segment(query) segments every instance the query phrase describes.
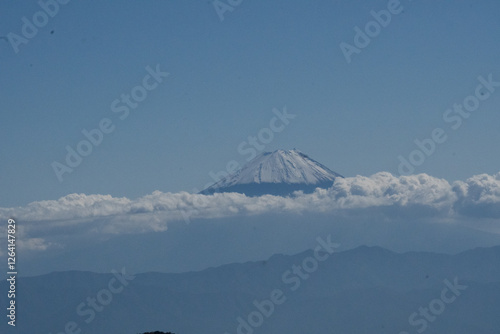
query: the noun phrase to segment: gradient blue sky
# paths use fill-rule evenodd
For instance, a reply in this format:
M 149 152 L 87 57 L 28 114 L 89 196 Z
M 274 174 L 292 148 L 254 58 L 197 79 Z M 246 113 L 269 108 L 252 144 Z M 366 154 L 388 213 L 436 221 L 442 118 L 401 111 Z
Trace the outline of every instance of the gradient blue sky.
M 369 175 L 381 171 L 397 172 L 399 155 L 408 156 L 416 147 L 413 140 L 427 138 L 435 127 L 447 130 L 448 138 L 415 172 L 423 172 L 452 181 L 481 173 L 493 174 L 500 170 L 500 157 L 498 153 L 500 114 L 500 88 L 455 132 L 442 119 L 444 111 L 475 91 L 478 76 L 491 74 L 500 82 L 499 1 L 495 0 L 401 1 L 404 10 L 348 64 L 339 47 L 340 42 L 353 43 L 355 25 L 362 27 L 371 20 L 370 11 L 385 9 L 388 1 L 349 1 L 245 0 L 221 22 L 210 1 L 80 1 L 72 0 L 16 54 L 6 40 L 0 40 L 0 94 L 0 207 L 23 205 L 34 200 L 55 199 L 70 193 L 103 194 L 133 198 L 159 190 L 164 192 L 191 191 L 210 182 L 209 171 L 222 171 L 229 160 L 246 161 L 237 151 L 237 145 L 268 125 L 274 108 L 286 106 L 289 112 L 298 116 L 264 150 L 297 148 L 344 176 Z M 74 147 L 83 138 L 82 129 L 94 129 L 102 118 L 111 118 L 116 127 L 71 174 L 65 174 L 63 183 L 58 181 L 51 166 L 52 161 L 64 162 L 66 144 Z M 142 82 L 147 67 L 157 65 L 171 75 L 122 121 L 110 109 L 111 102 Z M 21 34 L 22 16 L 31 18 L 40 8 L 36 1 L 1 1 L 0 35 Z

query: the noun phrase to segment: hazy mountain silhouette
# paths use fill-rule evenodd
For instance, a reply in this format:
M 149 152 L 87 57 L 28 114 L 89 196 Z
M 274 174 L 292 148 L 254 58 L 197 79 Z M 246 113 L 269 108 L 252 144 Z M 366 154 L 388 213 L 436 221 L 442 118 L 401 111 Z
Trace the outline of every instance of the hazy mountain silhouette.
M 280 305 L 275 305 L 273 312 L 257 329 L 260 334 L 274 333 L 301 334 L 305 332 L 322 333 L 398 333 L 402 331 L 414 332 L 420 328 L 409 324 L 409 316 L 421 307 L 429 308 L 431 301 L 440 299 L 447 280 L 467 287 L 444 311 L 427 323 L 426 333 L 498 334 L 500 301 L 500 247 L 480 248 L 453 255 L 418 252 L 398 254 L 379 247 L 364 246 L 349 251 L 334 253 L 303 278 L 295 291 L 290 288 L 295 285 L 283 279 L 298 276 L 291 274 L 294 265 L 303 266 L 305 259 L 315 256 L 312 250 L 291 256 L 276 255 L 265 261 L 232 264 L 200 271 L 177 274 L 151 273 L 139 274 L 99 312 L 95 312 L 95 318 L 88 323 L 76 312 L 77 306 L 107 289 L 114 275 L 72 271 L 18 279 L 19 293 L 17 297 L 22 313 L 15 333 L 59 333 L 69 321 L 74 321 L 86 333 L 141 333 L 150 328 L 170 328 L 177 333 L 237 333 L 240 318 L 248 323 L 248 316 L 257 309 L 254 302 L 263 303 L 278 288 L 287 299 Z M 0 302 L 6 306 L 6 295 L 0 294 Z M 8 291 L 4 280 L 0 285 L 1 291 Z M 4 333 L 8 325 L 3 321 L 0 328 Z M 453 297 L 448 290 L 446 299 Z

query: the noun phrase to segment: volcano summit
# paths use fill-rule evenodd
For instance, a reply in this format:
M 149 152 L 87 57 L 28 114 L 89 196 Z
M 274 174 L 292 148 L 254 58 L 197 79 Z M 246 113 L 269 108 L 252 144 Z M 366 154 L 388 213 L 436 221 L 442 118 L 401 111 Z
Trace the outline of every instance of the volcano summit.
M 289 195 L 294 191 L 303 191 L 307 193 L 313 192 L 315 188 L 328 188 L 332 185 L 335 178 L 342 176 L 297 150 L 277 150 L 273 152 L 265 152 L 254 158 L 235 173 L 227 176 L 201 192 L 203 194 L 209 194 L 225 192 L 234 192 L 243 193 L 249 196 L 259 196 L 267 194 L 283 196 Z

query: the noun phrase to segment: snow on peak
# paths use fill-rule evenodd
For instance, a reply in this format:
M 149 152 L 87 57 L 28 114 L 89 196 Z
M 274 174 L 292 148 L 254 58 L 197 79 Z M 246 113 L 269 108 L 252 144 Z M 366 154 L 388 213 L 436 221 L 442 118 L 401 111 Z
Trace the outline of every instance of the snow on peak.
M 325 166 L 312 159 L 305 154 L 295 149 L 291 150 L 280 150 L 272 152 L 265 152 L 259 155 L 246 164 L 237 172 L 222 179 L 210 187 L 205 190 L 211 192 L 224 188 L 227 188 L 239 185 L 256 184 L 274 184 L 303 185 L 322 185 L 333 182 L 336 177 L 343 177 Z

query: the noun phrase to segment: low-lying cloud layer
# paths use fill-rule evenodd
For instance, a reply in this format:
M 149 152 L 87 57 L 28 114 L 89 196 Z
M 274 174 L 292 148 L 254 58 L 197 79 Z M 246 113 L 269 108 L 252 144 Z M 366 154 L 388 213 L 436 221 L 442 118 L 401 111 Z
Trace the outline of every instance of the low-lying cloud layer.
M 26 236 L 25 243 L 26 247 L 36 250 L 42 250 L 50 246 L 41 239 L 37 232 L 72 227 L 80 232 L 117 234 L 122 233 L 136 233 L 166 230 L 168 222 L 182 220 L 188 222 L 193 219 L 244 216 L 271 213 L 330 213 L 336 215 L 364 215 L 376 213 L 385 219 L 420 218 L 429 218 L 448 222 L 462 218 L 500 218 L 500 173 L 493 175 L 484 174 L 471 177 L 465 181 L 457 181 L 452 183 L 424 174 L 397 177 L 387 172 L 381 172 L 368 177 L 360 176 L 337 179 L 330 189 L 318 189 L 312 194 L 297 193 L 289 197 L 270 196 L 250 197 L 236 193 L 225 193 L 210 195 L 191 194 L 186 192 L 174 193 L 165 193 L 158 191 L 134 200 L 103 195 L 70 194 L 57 200 L 40 201 L 31 203 L 24 207 L 10 208 L 0 208 L 0 219 L 14 218 L 23 223 L 23 229 L 19 232 Z

